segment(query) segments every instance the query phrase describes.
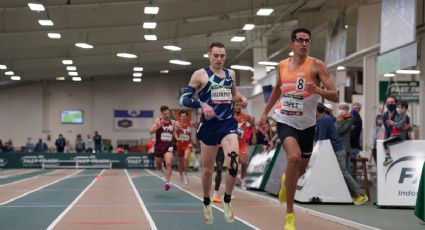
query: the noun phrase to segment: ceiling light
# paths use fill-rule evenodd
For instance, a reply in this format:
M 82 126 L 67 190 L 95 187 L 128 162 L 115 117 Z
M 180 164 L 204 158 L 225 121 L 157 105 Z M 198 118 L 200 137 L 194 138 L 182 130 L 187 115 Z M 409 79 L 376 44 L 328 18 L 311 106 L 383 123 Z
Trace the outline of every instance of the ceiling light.
M 160 73 L 163 74 L 168 74 L 169 72 L 169 70 L 160 70 Z
M 44 20 L 38 20 L 38 23 L 42 26 L 52 26 L 54 25 L 53 21 L 49 20 L 51 19 L 46 19 Z
M 266 72 L 268 72 L 275 69 L 277 68 L 274 66 L 266 66 Z
M 148 6 L 144 8 L 144 13 L 147 14 L 158 14 L 159 10 L 159 7 L 153 6 Z
M 116 56 L 119 57 L 133 59 L 133 58 L 137 58 L 137 55 L 129 53 L 117 53 Z
M 294 56 L 294 52 L 292 51 L 289 53 L 289 56 L 292 56 L 290 57 Z
M 175 51 L 180 51 L 181 49 L 182 48 L 174 45 L 165 45 L 167 46 L 163 46 L 163 48 L 168 50 Z
M 133 72 L 133 77 L 142 77 L 142 73 L 138 72 L 134 73 Z
M 271 8 L 260 8 L 256 13 L 256 15 L 261 16 L 269 16 L 274 10 Z
M 78 72 L 74 71 L 70 71 L 72 72 L 68 72 L 68 75 L 73 76 L 78 76 Z
M 19 76 L 11 76 L 11 78 L 9 79 L 16 81 L 21 80 L 21 77 Z
M 251 23 L 248 23 L 244 25 L 243 30 L 248 31 L 249 31 L 255 28 L 255 25 Z
M 35 1 L 30 1 L 28 4 L 29 8 L 33 11 L 45 11 L 45 9 L 43 5 L 44 4 L 39 3 L 41 2 Z
M 203 54 L 204 59 L 205 58 L 209 58 L 208 55 L 209 54 Z
M 249 66 L 239 65 L 232 65 L 231 67 L 232 69 L 243 70 L 248 70 L 253 71 L 253 68 Z
M 65 77 L 61 76 L 62 77 L 56 77 L 56 80 L 61 81 L 65 80 Z
M 191 65 L 191 63 L 187 61 L 180 60 L 174 59 L 175 60 L 170 60 L 169 63 L 179 65 Z
M 67 66 L 66 69 L 68 71 L 76 71 L 77 70 L 76 66 Z
M 278 62 L 266 61 L 259 61 L 258 64 L 262 65 L 277 66 L 278 64 Z
M 140 78 L 133 78 L 133 82 L 141 82 L 143 80 Z
M 5 75 L 11 76 L 15 74 L 14 73 L 13 71 L 8 71 L 4 73 L 6 74 Z
M 241 42 L 245 40 L 246 38 L 243 36 L 234 36 L 231 38 L 231 42 Z
M 69 59 L 66 59 L 62 60 L 62 63 L 65 65 L 72 65 L 73 63 L 73 61 Z
M 395 77 L 396 75 L 392 73 L 388 73 L 383 75 L 385 76 L 383 77 Z
M 338 66 L 337 69 L 339 71 L 343 71 L 347 69 L 343 66 Z
M 147 34 L 149 35 L 144 35 L 145 40 L 157 41 L 155 40 L 157 40 L 157 36 L 152 34 Z
M 81 81 L 82 80 L 81 77 L 72 77 L 72 80 L 75 81 Z
M 49 33 L 47 34 L 50 39 L 60 39 L 61 38 L 61 34 L 59 33 Z
M 143 24 L 143 28 L 146 29 L 155 29 L 157 25 L 157 23 L 155 22 L 144 22 Z
M 75 46 L 81 48 L 86 49 L 90 49 L 94 47 L 94 46 L 87 43 L 75 43 Z
M 133 71 L 138 72 L 139 72 L 143 71 L 143 67 L 135 67 L 134 66 Z
M 396 73 L 399 74 L 413 74 L 417 75 L 415 74 L 420 74 L 420 70 L 397 70 Z
M 344 26 L 346 30 L 347 28 L 348 30 L 348 25 L 347 24 Z
M 7 66 L 5 65 L 0 64 L 0 69 L 3 70 L 7 69 Z

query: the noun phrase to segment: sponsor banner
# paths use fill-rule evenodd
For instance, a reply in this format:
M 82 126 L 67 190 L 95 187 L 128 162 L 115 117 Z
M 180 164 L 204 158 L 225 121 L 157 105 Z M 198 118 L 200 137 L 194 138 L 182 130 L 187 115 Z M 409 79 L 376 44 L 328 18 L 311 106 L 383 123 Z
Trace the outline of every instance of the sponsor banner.
M 147 110 L 114 110 L 114 129 L 118 131 L 137 131 L 148 130 L 151 126 L 153 122 L 153 113 L 155 113 L 151 110 L 145 111 Z
M 148 168 L 149 166 L 149 160 L 147 156 L 130 156 L 125 159 L 126 168 Z
M 391 156 L 394 162 L 387 166 L 382 165 L 385 159 L 385 151 L 383 145 L 383 141 L 379 140 L 377 143 L 377 178 L 378 182 L 377 193 L 377 206 L 409 206 L 413 207 L 416 203 L 417 193 L 423 165 L 425 161 L 425 141 L 421 140 L 406 141 L 389 146 Z

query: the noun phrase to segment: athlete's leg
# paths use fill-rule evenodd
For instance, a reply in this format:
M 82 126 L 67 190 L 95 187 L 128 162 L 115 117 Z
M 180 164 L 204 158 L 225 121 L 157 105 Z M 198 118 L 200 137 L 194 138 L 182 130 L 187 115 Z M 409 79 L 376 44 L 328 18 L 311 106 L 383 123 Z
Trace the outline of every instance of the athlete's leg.
M 172 171 L 172 165 L 173 153 L 171 152 L 167 152 L 164 154 L 165 168 L 165 173 L 166 181 L 169 182 L 171 177 Z
M 186 175 L 187 174 L 189 167 L 189 159 L 191 150 L 190 148 L 186 148 L 184 154 L 184 162 L 183 166 L 184 166 L 183 171 Z
M 203 194 L 204 198 L 210 197 L 212 181 L 212 176 L 214 168 L 214 163 L 217 152 L 218 147 L 216 145 L 212 146 L 207 145 L 200 141 L 201 145 L 202 168 L 202 180 Z
M 247 152 L 241 153 L 243 152 L 240 152 L 239 157 L 239 161 L 241 165 L 241 179 L 244 179 L 245 178 L 248 165 L 248 154 Z
M 287 167 L 285 172 L 286 178 L 286 193 L 287 213 L 290 213 L 294 211 L 293 209 L 294 197 L 296 189 L 296 185 L 298 180 L 299 169 L 301 160 L 301 151 L 298 143 L 296 139 L 291 136 L 287 136 L 283 142 L 283 146 L 287 155 Z
M 163 158 L 159 157 L 156 157 L 155 155 L 156 169 L 156 170 L 160 171 L 162 170 Z
M 225 192 L 227 195 L 231 195 L 233 191 L 236 179 L 237 173 L 239 169 L 238 162 L 237 164 L 239 152 L 238 135 L 233 133 L 224 137 L 221 142 L 226 160 L 225 160 L 228 171 L 225 174 Z
M 219 188 L 221 183 L 222 177 L 222 173 L 224 161 L 224 156 L 222 147 L 221 149 L 220 147 L 218 151 L 221 153 L 217 153 L 216 162 L 216 168 L 215 185 L 215 191 L 219 191 Z M 222 158 L 221 155 L 219 158 L 219 154 L 223 154 Z

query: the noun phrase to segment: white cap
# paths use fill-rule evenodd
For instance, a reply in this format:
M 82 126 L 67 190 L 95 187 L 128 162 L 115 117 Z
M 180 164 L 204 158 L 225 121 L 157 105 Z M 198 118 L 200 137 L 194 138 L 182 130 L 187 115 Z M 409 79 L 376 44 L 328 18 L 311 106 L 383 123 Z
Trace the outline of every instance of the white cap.
M 330 110 L 333 111 L 333 107 L 332 104 L 328 103 L 324 104 L 325 107 Z

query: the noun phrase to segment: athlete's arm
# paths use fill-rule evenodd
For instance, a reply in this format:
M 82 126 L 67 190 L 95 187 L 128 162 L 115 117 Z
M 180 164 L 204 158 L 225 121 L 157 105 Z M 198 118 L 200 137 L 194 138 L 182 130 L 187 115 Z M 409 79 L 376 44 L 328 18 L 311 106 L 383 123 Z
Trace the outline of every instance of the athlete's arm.
M 264 125 L 268 114 L 273 107 L 280 96 L 282 92 L 281 91 L 281 83 L 279 69 L 279 64 L 276 69 L 276 84 L 272 91 L 271 96 L 270 96 L 266 106 L 263 111 L 262 115 L 260 119 L 260 124 Z
M 155 119 L 151 128 L 150 129 L 149 134 L 152 135 L 152 134 L 156 133 L 156 132 L 160 127 L 160 119 L 158 118 L 156 119 Z
M 200 77 L 201 77 L 203 73 L 202 71 L 204 70 L 196 70 L 191 77 L 189 84 L 185 87 L 179 101 L 181 106 L 185 106 L 191 108 L 200 108 L 201 104 L 199 100 L 193 100 L 192 98 L 195 92 L 200 88 L 201 84 Z
M 321 61 L 317 59 L 315 59 L 313 63 L 313 74 L 317 73 L 321 82 L 325 88 L 326 89 L 322 89 L 320 86 L 314 85 L 313 89 L 314 87 L 313 93 L 315 93 L 330 101 L 336 102 L 340 101 L 336 90 L 334 85 L 330 79 L 328 71 L 326 65 Z
M 177 129 L 179 129 L 180 125 L 179 127 L 179 122 L 177 121 L 175 122 L 173 122 L 173 134 L 174 138 L 178 141 L 179 140 L 178 137 L 177 133 Z
M 242 95 L 237 91 L 236 84 L 236 75 L 234 70 L 229 70 L 233 81 L 232 88 L 232 92 L 233 100 L 236 101 L 241 101 L 242 108 L 245 108 L 247 105 L 247 98 Z

